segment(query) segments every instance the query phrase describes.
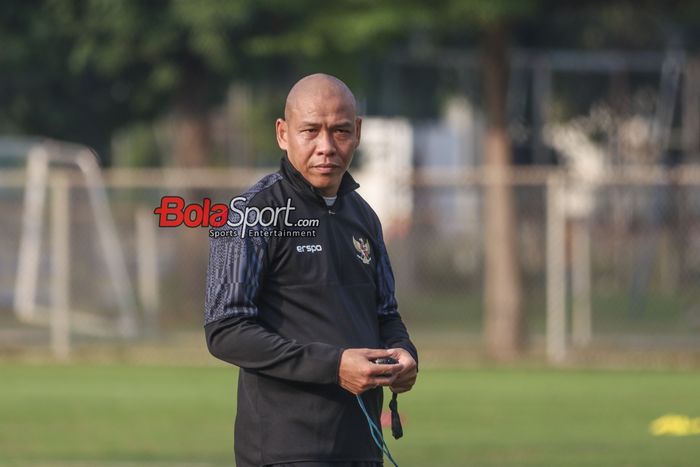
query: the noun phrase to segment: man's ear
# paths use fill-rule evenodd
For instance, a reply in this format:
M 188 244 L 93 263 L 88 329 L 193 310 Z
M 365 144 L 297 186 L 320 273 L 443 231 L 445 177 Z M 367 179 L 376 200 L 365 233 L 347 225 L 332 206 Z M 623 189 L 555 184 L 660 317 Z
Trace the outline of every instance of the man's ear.
M 278 118 L 275 123 L 276 135 L 278 146 L 284 151 L 286 151 L 288 147 L 287 139 L 288 135 L 288 126 L 286 121 L 282 118 Z
M 355 124 L 356 139 L 355 150 L 359 146 L 361 137 L 361 130 L 362 118 L 360 117 L 356 117 Z

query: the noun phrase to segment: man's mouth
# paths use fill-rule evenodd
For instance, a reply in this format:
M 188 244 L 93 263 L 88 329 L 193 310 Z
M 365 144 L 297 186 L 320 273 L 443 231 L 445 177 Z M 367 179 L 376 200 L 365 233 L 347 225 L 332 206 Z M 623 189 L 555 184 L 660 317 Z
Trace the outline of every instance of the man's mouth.
M 331 173 L 339 169 L 340 167 L 339 165 L 335 164 L 318 164 L 313 166 L 314 169 L 318 172 L 322 174 L 326 174 Z

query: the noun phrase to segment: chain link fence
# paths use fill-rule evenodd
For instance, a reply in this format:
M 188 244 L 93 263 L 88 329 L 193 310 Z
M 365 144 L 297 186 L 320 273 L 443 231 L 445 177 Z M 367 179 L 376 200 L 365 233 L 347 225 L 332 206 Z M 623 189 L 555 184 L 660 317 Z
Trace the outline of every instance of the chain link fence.
M 514 203 L 518 263 L 531 350 L 542 350 L 552 331 L 547 324 L 552 318 L 551 293 L 563 303 L 566 319 L 557 332 L 570 355 L 626 350 L 697 352 L 700 348 L 700 183 L 697 169 L 648 169 L 631 173 L 610 173 L 582 191 L 579 183 L 559 170 L 514 170 L 509 182 Z M 110 211 L 95 210 L 79 172 L 61 169 L 48 176 L 42 215 L 35 304 L 46 311 L 46 319 L 31 325 L 21 321 L 14 312 L 23 228 L 26 172 L 7 170 L 0 179 L 1 246 L 0 293 L 3 350 L 19 352 L 26 347 L 47 346 L 51 341 L 53 294 L 56 288 L 55 225 L 66 219 L 68 276 L 61 279 L 68 284 L 68 305 L 73 323 L 99 315 L 105 329 L 118 329 L 121 300 L 100 241 L 97 225 L 113 218 L 136 311 L 136 331 L 131 338 L 144 341 L 183 331 L 201 332 L 208 249 L 207 228 L 159 228 L 153 211 L 165 196 L 182 196 L 189 204 L 206 198 L 225 203 L 256 181 L 265 170 L 109 170 L 104 173 L 105 188 L 110 204 Z M 437 354 L 454 353 L 461 355 L 480 349 L 483 317 L 485 223 L 484 199 L 488 173 L 479 171 L 440 173 L 416 170 L 411 182 L 413 213 L 409 223 L 383 225 L 397 282 L 400 311 L 420 344 Z M 71 332 L 74 342 L 114 343 L 125 342 L 120 333 L 81 332 L 78 327 Z M 55 204 L 57 172 L 67 184 L 68 202 L 62 207 Z M 557 238 L 552 238 L 552 225 L 561 230 Z

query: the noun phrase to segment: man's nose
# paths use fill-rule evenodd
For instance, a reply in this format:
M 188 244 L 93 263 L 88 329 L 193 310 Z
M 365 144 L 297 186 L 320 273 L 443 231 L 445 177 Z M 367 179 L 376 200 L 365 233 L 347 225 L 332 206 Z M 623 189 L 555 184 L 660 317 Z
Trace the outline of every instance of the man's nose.
M 322 131 L 319 135 L 317 143 L 316 152 L 323 155 L 333 155 L 336 151 L 335 142 L 333 138 L 332 132 L 328 131 Z

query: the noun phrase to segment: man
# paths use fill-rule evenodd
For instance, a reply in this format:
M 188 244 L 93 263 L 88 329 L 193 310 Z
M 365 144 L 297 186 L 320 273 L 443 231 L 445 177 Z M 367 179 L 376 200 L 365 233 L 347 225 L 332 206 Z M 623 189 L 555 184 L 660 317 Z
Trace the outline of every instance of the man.
M 394 292 L 394 280 L 377 216 L 355 190 L 359 186 L 347 171 L 361 135 L 361 119 L 356 116 L 356 100 L 344 82 L 328 75 L 314 74 L 299 80 L 288 93 L 283 118 L 276 121 L 277 144 L 286 152 L 279 171 L 260 180 L 230 210 L 229 224 L 211 242 L 205 317 L 205 331 L 209 350 L 215 357 L 240 367 L 235 432 L 236 466 L 365 467 L 382 465 L 382 452 L 373 442 L 368 424 L 355 396 L 360 394 L 374 423 L 379 425 L 384 385 L 396 394 L 410 390 L 417 376 L 417 352 L 398 313 Z M 377 358 L 394 358 L 398 364 L 373 363 Z M 313 226 L 313 237 L 306 226 Z

